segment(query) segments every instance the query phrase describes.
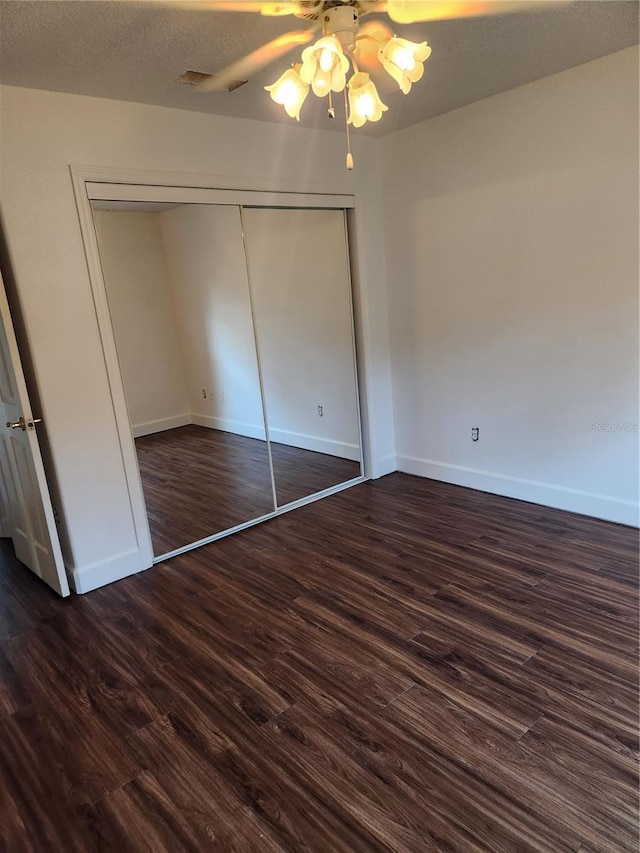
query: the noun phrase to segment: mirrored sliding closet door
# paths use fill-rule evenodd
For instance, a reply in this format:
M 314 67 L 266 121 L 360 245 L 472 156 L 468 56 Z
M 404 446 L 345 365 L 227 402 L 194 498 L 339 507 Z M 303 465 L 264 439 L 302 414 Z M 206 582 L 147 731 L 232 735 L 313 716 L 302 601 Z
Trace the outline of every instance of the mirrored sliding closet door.
M 103 279 L 155 558 L 173 553 L 280 512 L 282 508 L 362 477 L 360 430 L 349 270 L 344 211 L 250 207 L 229 204 L 103 200 L 91 202 Z
M 145 500 L 154 554 L 158 556 L 274 511 L 274 501 L 240 222 L 239 208 L 231 206 L 94 202 L 94 215 L 104 279 Z
M 249 274 L 275 484 L 277 504 L 282 506 L 357 477 L 361 474 L 360 427 L 356 378 L 350 284 L 344 215 L 342 210 L 319 210 L 243 208 Z

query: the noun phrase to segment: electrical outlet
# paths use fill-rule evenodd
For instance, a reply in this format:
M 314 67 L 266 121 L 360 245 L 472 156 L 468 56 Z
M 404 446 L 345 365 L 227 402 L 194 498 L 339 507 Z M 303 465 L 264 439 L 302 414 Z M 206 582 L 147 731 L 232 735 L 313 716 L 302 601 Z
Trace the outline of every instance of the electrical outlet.
M 475 442 L 479 441 L 479 427 L 473 427 L 471 431 L 471 438 L 473 442 Z
M 202 389 L 202 396 L 205 400 L 207 397 L 207 393 L 205 389 Z
M 318 405 L 317 408 L 317 412 L 319 417 L 323 417 L 323 407 L 322 405 Z

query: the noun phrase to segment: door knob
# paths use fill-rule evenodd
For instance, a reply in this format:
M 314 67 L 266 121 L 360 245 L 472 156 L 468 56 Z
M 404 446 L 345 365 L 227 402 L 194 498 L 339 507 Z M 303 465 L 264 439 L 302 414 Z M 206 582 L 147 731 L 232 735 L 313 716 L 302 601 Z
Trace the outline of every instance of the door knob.
M 23 432 L 27 429 L 31 430 L 35 429 L 35 424 L 40 422 L 43 420 L 40 418 L 36 418 L 25 421 L 22 415 L 17 422 L 6 421 L 6 427 L 13 429 L 20 428 Z
M 23 431 L 25 431 L 27 427 L 26 428 L 26 423 L 23 417 L 21 416 L 18 421 L 14 422 L 8 421 L 6 423 L 6 427 L 13 429 L 19 428 Z

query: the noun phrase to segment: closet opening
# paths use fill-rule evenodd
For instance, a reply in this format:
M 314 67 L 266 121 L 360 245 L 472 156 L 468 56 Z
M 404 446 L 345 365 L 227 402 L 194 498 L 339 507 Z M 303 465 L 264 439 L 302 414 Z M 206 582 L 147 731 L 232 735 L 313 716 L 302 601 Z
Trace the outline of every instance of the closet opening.
M 238 531 L 368 479 L 364 467 L 355 330 L 346 209 L 353 206 L 352 199 L 238 192 L 237 203 L 228 191 L 86 183 L 92 227 L 87 255 L 137 530 L 153 563 Z

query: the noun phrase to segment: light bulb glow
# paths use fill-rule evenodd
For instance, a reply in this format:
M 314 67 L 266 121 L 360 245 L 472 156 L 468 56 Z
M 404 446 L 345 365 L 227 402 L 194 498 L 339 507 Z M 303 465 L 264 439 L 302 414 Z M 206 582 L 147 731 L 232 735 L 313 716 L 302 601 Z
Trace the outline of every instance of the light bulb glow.
M 375 111 L 375 102 L 370 92 L 364 92 L 357 96 L 355 110 L 367 119 L 371 118 Z
M 329 91 L 340 92 L 346 87 L 346 73 L 349 67 L 349 62 L 338 39 L 334 36 L 324 36 L 313 45 L 306 48 L 302 53 L 302 65 L 300 69 L 300 75 L 303 81 L 310 86 L 315 94 L 320 97 L 327 95 Z
M 349 80 L 349 114 L 348 123 L 356 127 L 360 127 L 367 121 L 377 122 L 381 117 L 383 112 L 389 108 L 381 101 L 374 83 L 372 82 L 368 73 L 364 72 L 358 72 Z
M 331 89 L 332 79 L 331 72 L 323 72 L 320 68 L 315 76 L 312 86 L 312 91 L 319 97 L 323 97 L 327 95 Z
M 415 66 L 415 62 L 412 51 L 406 48 L 400 48 L 395 52 L 394 59 L 395 64 L 403 71 L 407 72 L 412 71 Z
M 324 48 L 320 53 L 319 62 L 320 69 L 325 73 L 330 71 L 334 63 L 334 58 L 335 54 L 330 50 L 328 48 Z
M 308 94 L 309 86 L 301 78 L 299 72 L 300 65 L 296 65 L 286 71 L 274 84 L 265 87 L 275 102 L 282 105 L 289 116 L 299 121 L 301 107 Z
M 298 89 L 295 83 L 291 80 L 287 80 L 280 86 L 278 101 L 287 108 L 290 108 L 297 98 L 298 93 Z
M 379 50 L 379 58 L 386 72 L 397 82 L 400 89 L 406 94 L 410 91 L 412 84 L 420 79 L 424 72 L 424 61 L 431 55 L 431 49 L 426 42 L 420 43 L 415 43 L 394 36 Z

